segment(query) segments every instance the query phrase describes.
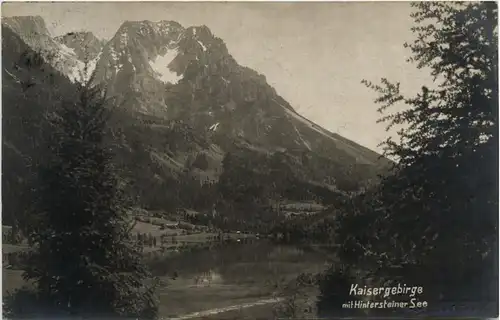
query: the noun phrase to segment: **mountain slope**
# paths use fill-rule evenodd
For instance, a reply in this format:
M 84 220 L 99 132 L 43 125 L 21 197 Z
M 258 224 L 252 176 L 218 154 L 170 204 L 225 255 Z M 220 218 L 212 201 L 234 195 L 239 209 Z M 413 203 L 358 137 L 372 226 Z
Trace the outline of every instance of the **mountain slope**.
M 29 46 L 35 51 L 41 54 L 46 61 L 49 61 L 52 66 L 67 76 L 72 82 L 79 81 L 88 77 L 84 72 L 85 65 L 84 61 L 80 59 L 73 49 L 55 40 L 50 34 L 43 19 L 39 16 L 17 16 L 15 17 L 2 17 L 2 25 L 7 26 L 13 31 Z
M 21 219 L 27 211 L 30 202 L 29 192 L 33 187 L 31 183 L 36 170 L 37 164 L 43 161 L 46 149 L 43 145 L 46 134 L 50 134 L 45 120 L 45 114 L 55 108 L 64 99 L 71 99 L 71 95 L 75 92 L 74 87 L 69 80 L 50 65 L 44 62 L 42 57 L 34 51 L 14 32 L 2 23 L 2 169 L 2 202 L 4 223 L 11 224 L 16 219 Z
M 359 167 L 376 167 L 385 161 L 379 161 L 379 155 L 340 136 L 329 132 L 299 115 L 266 81 L 265 77 L 250 69 L 239 65 L 229 53 L 223 41 L 214 36 L 206 26 L 184 28 L 176 22 L 168 21 L 152 22 L 148 21 L 132 22 L 128 21 L 121 26 L 114 37 L 106 46 L 96 68 L 97 78 L 113 90 L 113 94 L 127 101 L 128 109 L 172 120 L 179 120 L 187 123 L 201 133 L 209 137 L 225 151 L 230 151 L 235 142 L 270 152 L 285 151 L 296 154 L 309 153 L 322 156 L 343 165 L 347 163 Z
M 241 195 L 222 191 L 236 188 L 246 194 L 256 194 L 244 200 L 264 205 L 277 199 L 288 199 L 292 201 L 318 200 L 325 201 L 337 194 L 354 191 L 373 182 L 389 163 L 386 159 L 380 159 L 378 154 L 336 134 L 329 132 L 298 114 L 266 81 L 265 76 L 238 64 L 228 51 L 222 39 L 218 38 L 205 26 L 185 28 L 175 21 L 125 21 L 109 41 L 105 43 L 87 32 L 70 33 L 54 39 L 50 35 L 40 17 L 17 17 L 4 19 L 2 24 L 35 50 L 45 52 L 53 50 L 68 61 L 77 61 L 81 64 L 86 55 L 95 61 L 94 82 L 105 86 L 120 106 L 119 111 L 111 124 L 113 142 L 117 149 L 116 160 L 131 183 L 130 192 L 140 197 L 141 206 L 152 209 L 174 209 L 180 206 L 208 210 L 219 201 L 227 203 L 237 202 Z M 73 81 L 79 80 L 57 64 L 53 66 L 64 73 Z M 7 91 L 11 99 L 16 99 L 23 91 Z M 67 49 L 72 50 L 72 55 L 62 55 Z M 32 33 L 41 35 L 37 41 L 33 39 Z M 11 40 L 4 39 L 3 43 L 9 47 Z
M 58 42 L 73 50 L 80 61 L 88 60 L 89 61 L 97 58 L 107 41 L 98 39 L 93 33 L 89 32 L 81 32 L 70 32 L 62 36 L 55 37 L 54 39 Z

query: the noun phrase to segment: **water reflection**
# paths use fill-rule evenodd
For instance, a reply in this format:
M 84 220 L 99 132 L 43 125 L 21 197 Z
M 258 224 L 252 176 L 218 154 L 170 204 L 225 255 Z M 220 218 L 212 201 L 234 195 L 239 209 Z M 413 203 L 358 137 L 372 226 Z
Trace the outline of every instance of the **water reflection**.
M 301 248 L 290 246 L 283 246 L 265 242 L 254 242 L 256 243 L 241 244 L 237 243 L 208 245 L 204 247 L 187 248 L 177 252 L 172 251 L 149 258 L 149 263 L 155 276 L 166 276 L 174 278 L 194 279 L 193 284 L 202 284 L 225 283 L 237 284 L 263 282 L 274 280 L 298 274 L 302 272 L 321 272 L 328 259 L 326 253 L 308 248 Z
M 271 243 L 258 241 L 253 243 L 223 243 L 186 248 L 177 253 L 172 251 L 148 260 L 154 274 L 162 279 L 164 285 L 159 289 L 160 305 L 160 313 L 171 317 L 209 310 L 258 303 L 274 298 L 276 294 L 280 292 L 282 285 L 296 277 L 301 273 L 312 273 L 323 272 L 326 268 L 325 264 L 329 260 L 327 254 L 316 249 L 276 245 Z M 272 316 L 273 304 L 267 301 L 267 305 L 257 308 L 261 311 L 265 311 L 268 318 Z

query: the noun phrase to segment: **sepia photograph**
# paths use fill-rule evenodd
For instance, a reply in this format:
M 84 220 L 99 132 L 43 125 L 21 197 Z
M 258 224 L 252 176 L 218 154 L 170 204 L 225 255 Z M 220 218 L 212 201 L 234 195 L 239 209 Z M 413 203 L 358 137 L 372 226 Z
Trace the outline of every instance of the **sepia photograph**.
M 498 184 L 498 2 L 329 1 L 321 2 L 114 1 L 12 2 L 1 3 L 2 133 L 2 314 L 4 319 L 251 320 L 318 319 L 499 318 L 498 244 L 499 193 Z

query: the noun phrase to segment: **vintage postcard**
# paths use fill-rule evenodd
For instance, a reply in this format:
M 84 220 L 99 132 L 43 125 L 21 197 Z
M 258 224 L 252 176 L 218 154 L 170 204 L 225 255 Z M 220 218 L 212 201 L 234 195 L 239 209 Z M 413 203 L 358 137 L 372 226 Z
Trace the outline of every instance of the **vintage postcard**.
M 3 2 L 1 7 L 2 71 L 2 279 L 3 315 L 6 319 L 304 319 L 450 317 L 498 318 L 498 4 L 492 2 L 74 2 Z

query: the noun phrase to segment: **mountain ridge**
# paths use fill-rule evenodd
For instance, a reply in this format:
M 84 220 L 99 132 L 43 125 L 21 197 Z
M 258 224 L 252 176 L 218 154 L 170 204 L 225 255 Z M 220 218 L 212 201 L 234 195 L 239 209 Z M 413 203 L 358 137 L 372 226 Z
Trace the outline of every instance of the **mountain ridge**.
M 301 115 L 267 83 L 265 76 L 252 69 L 239 65 L 229 52 L 223 40 L 216 37 L 207 26 L 184 27 L 175 21 L 124 21 L 112 38 L 105 42 L 84 31 L 70 32 L 58 37 L 45 36 L 45 41 L 32 41 L 29 35 L 30 25 L 23 29 L 21 21 L 25 21 L 43 30 L 40 19 L 13 19 L 17 23 L 14 32 L 35 51 L 71 49 L 72 53 L 66 56 L 82 63 L 82 53 L 90 48 L 94 83 L 103 85 L 121 106 L 119 114 L 110 125 L 116 133 L 113 139 L 118 148 L 116 161 L 124 170 L 128 179 L 136 184 L 129 192 L 142 197 L 141 205 L 153 209 L 191 205 L 194 199 L 179 200 L 181 193 L 205 194 L 216 191 L 226 183 L 247 185 L 244 194 L 257 192 L 261 200 L 286 197 L 314 199 L 320 193 L 323 200 L 333 193 L 343 194 L 363 188 L 377 180 L 378 174 L 383 173 L 389 162 L 373 151 L 337 134 L 330 132 Z M 254 183 L 242 181 L 242 171 L 254 177 Z M 205 198 L 196 209 L 204 210 L 209 207 Z M 165 190 L 177 190 L 174 196 L 165 197 Z M 67 76 L 68 68 L 55 68 Z M 77 77 L 69 76 L 71 82 L 78 82 Z M 222 195 L 224 202 L 235 201 Z M 2 26 L 10 28 L 9 23 L 2 21 Z M 17 95 L 16 91 L 9 91 L 9 95 Z M 212 195 L 213 201 L 221 201 Z M 70 68 L 70 75 L 76 72 Z
M 54 37 L 55 40 L 69 48 L 74 50 L 79 60 L 84 61 L 89 61 L 96 58 L 102 50 L 103 47 L 108 41 L 99 39 L 91 32 L 85 31 L 80 31 L 78 32 L 69 32 L 65 34 L 60 36 Z

